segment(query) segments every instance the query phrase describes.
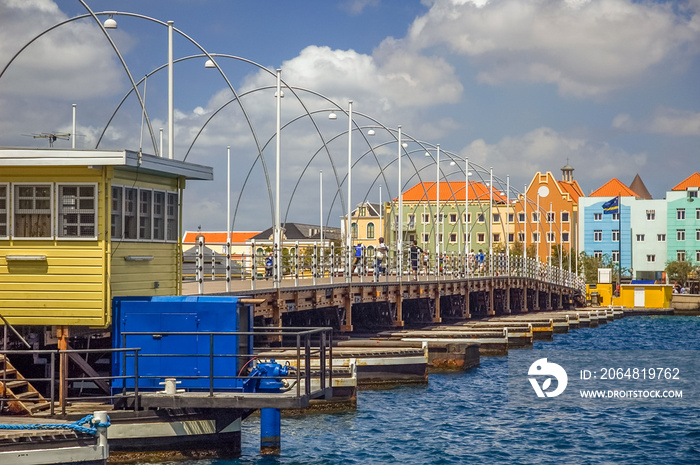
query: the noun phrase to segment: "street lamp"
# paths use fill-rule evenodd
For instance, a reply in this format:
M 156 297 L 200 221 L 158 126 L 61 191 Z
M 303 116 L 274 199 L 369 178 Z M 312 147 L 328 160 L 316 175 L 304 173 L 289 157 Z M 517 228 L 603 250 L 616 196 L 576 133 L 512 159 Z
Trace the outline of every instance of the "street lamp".
M 108 19 L 104 21 L 103 25 L 105 29 L 117 29 L 117 24 L 116 20 L 114 20 L 112 15 L 109 15 Z
M 402 229 L 403 213 L 403 203 L 402 180 L 402 157 L 401 159 L 402 151 L 402 128 L 400 124 L 398 127 L 397 143 L 398 151 L 397 159 L 398 165 L 398 217 L 397 248 L 397 278 L 400 283 L 402 280 L 403 269 L 402 260 L 402 252 L 403 248 L 402 243 L 403 227 Z
M 434 230 L 435 238 L 435 265 L 436 279 L 439 279 L 439 262 L 440 248 L 439 231 L 441 222 L 440 218 L 440 146 L 438 143 L 436 146 L 436 209 L 435 232 Z M 425 156 L 431 156 L 429 152 L 426 152 Z
M 281 86 L 281 69 L 277 69 L 276 72 L 276 170 L 275 184 L 276 188 L 275 193 L 275 222 L 273 232 L 273 241 L 274 273 L 273 286 L 279 289 L 281 282 L 281 255 L 280 251 L 281 231 L 280 200 L 281 151 L 281 143 L 280 139 L 281 131 L 281 101 L 282 97 Z

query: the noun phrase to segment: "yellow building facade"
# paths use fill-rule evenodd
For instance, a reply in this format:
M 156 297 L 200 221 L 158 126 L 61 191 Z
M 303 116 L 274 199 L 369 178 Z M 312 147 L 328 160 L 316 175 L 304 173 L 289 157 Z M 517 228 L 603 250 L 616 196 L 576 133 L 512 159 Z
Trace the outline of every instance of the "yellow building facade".
M 178 295 L 181 291 L 181 221 L 182 193 L 187 179 L 213 179 L 212 168 L 125 151 L 101 151 L 37 149 L 0 149 L 0 313 L 12 326 L 78 326 L 104 328 L 111 324 L 111 301 L 114 296 Z

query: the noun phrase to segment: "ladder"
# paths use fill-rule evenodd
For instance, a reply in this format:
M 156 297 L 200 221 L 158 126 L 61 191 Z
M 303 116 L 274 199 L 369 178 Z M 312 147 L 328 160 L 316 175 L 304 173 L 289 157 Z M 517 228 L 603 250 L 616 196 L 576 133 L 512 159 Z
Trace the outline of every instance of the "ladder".
M 12 365 L 5 355 L 0 354 L 0 398 L 4 404 L 5 402 L 10 413 L 19 415 L 26 414 L 32 415 L 36 413 L 50 408 L 50 402 L 41 395 Z

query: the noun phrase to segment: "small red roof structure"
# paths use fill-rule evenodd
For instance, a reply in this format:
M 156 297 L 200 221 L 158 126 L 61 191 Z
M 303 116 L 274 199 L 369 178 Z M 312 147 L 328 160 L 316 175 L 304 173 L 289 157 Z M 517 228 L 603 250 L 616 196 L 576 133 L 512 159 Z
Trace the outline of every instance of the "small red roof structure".
M 683 191 L 690 187 L 700 187 L 700 173 L 695 172 L 680 183 L 673 187 L 671 191 Z
M 183 244 L 195 244 L 197 236 L 201 234 L 204 236 L 205 244 L 227 244 L 227 232 L 196 232 L 187 231 L 184 236 L 183 240 Z M 231 243 L 234 244 L 239 243 L 244 244 L 249 239 L 260 233 L 260 231 L 231 231 Z
M 626 196 L 641 197 L 627 186 L 616 178 L 612 178 L 612 179 L 591 193 L 588 197 L 605 197 Z

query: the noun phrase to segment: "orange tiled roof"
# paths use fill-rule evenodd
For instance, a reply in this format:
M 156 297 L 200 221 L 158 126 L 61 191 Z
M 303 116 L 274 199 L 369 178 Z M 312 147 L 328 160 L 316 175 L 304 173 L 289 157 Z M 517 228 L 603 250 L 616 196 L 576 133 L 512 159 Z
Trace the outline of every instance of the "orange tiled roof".
M 419 183 L 410 188 L 403 193 L 403 202 L 435 202 L 437 195 L 437 188 L 435 182 L 428 182 L 424 183 Z M 465 181 L 462 182 L 440 182 L 440 202 L 446 202 L 465 201 Z M 474 181 L 469 181 L 469 198 L 470 202 L 476 200 L 489 200 L 489 189 L 485 184 Z M 493 200 L 496 202 L 506 202 L 506 196 L 502 195 L 497 189 L 493 189 Z M 395 197 L 394 201 L 399 200 Z
M 227 232 L 191 232 L 187 231 L 184 236 L 183 243 L 192 244 L 196 243 L 196 237 L 201 233 L 205 239 L 205 244 L 225 244 L 227 241 Z M 244 243 L 249 239 L 260 233 L 259 231 L 231 231 L 231 243 Z
M 680 183 L 673 187 L 671 191 L 683 191 L 690 187 L 700 187 L 700 173 L 696 172 L 691 175 Z
M 628 196 L 639 197 L 639 195 L 634 192 L 627 186 L 616 178 L 612 178 L 612 179 L 591 193 L 588 197 L 614 197 L 619 195 L 622 196 Z
M 559 186 L 562 191 L 569 194 L 575 203 L 579 203 L 578 202 L 579 197 L 584 196 L 584 195 L 580 187 L 576 181 L 571 182 L 565 181 L 557 181 Z

